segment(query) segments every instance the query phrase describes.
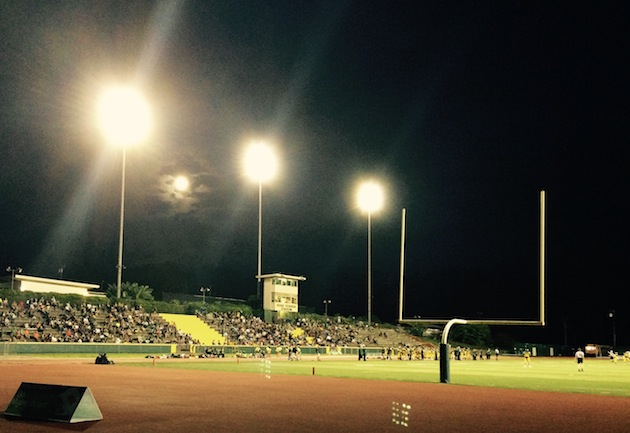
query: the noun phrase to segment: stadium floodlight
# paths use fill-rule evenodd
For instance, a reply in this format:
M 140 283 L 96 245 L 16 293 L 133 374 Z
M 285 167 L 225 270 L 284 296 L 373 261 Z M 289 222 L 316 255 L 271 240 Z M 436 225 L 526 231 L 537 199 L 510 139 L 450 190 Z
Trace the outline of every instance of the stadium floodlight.
M 273 150 L 269 145 L 262 141 L 255 141 L 247 149 L 244 156 L 244 171 L 247 177 L 258 183 L 258 194 L 259 198 L 258 203 L 258 239 L 257 282 L 257 297 L 261 299 L 262 254 L 262 184 L 269 181 L 275 177 L 278 167 L 278 162 L 275 154 Z
M 122 169 L 119 244 L 117 271 L 117 298 L 121 298 L 121 290 L 123 263 L 123 242 L 125 194 L 126 150 L 128 146 L 134 145 L 145 140 L 148 136 L 151 128 L 151 115 L 148 103 L 136 88 L 119 85 L 111 88 L 104 92 L 98 102 L 97 111 L 99 125 L 103 134 L 109 143 L 122 148 Z
M 383 189 L 380 184 L 373 180 L 362 182 L 357 192 L 357 203 L 360 209 L 367 213 L 367 298 L 367 318 L 368 326 L 371 326 L 372 306 L 372 278 L 371 235 L 371 215 L 382 208 L 384 201 L 384 196 Z

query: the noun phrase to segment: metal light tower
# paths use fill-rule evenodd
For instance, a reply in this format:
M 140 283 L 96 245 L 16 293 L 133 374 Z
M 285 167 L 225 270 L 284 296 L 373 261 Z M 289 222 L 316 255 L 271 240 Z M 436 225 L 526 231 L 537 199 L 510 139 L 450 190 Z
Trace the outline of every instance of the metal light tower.
M 332 301 L 327 299 L 328 300 L 323 300 L 323 302 L 325 310 L 324 313 L 326 319 L 328 315 L 328 305 L 331 304 Z
M 209 296 L 211 292 L 211 287 L 206 288 L 202 287 L 198 290 L 202 293 L 202 301 L 205 305 L 205 299 L 206 294 L 207 292 Z
M 121 298 L 121 287 L 123 264 L 123 240 L 125 205 L 126 148 L 143 141 L 148 135 L 151 124 L 151 117 L 148 104 L 137 90 L 127 86 L 116 86 L 103 93 L 98 105 L 98 116 L 101 129 L 104 135 L 110 144 L 120 146 L 122 150 L 121 199 L 120 214 L 119 241 L 117 272 L 117 297 Z
M 383 204 L 384 198 L 383 190 L 380 184 L 374 181 L 366 181 L 359 187 L 357 195 L 357 202 L 360 209 L 367 213 L 367 287 L 368 307 L 367 316 L 368 326 L 371 326 L 372 306 L 372 266 L 371 217 L 372 213 L 381 209 Z
M 263 142 L 259 141 L 251 144 L 245 153 L 244 164 L 244 170 L 246 175 L 252 180 L 258 183 L 258 238 L 257 271 L 257 297 L 261 299 L 262 254 L 262 184 L 272 179 L 276 174 L 278 164 L 275 154 L 270 146 Z
M 609 318 L 611 319 L 612 331 L 612 341 L 613 351 L 616 347 L 616 342 L 617 338 L 616 333 L 615 316 L 615 312 L 616 311 L 612 310 L 609 313 Z
M 11 273 L 11 288 L 12 292 L 14 288 L 15 275 L 16 271 L 18 273 L 22 273 L 23 271 L 24 270 L 20 267 L 15 268 L 10 266 L 9 265 L 6 269 L 6 271 Z

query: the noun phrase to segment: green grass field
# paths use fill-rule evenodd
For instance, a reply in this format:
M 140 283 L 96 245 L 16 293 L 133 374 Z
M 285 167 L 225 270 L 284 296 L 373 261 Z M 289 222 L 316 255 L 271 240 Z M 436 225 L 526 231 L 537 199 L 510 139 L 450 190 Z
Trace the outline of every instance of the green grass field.
M 606 359 L 586 359 L 584 372 L 578 372 L 574 358 L 533 358 L 531 368 L 524 368 L 521 358 L 503 356 L 500 360 L 468 361 L 450 361 L 450 377 L 452 385 L 466 385 L 557 392 L 579 393 L 630 397 L 630 365 L 622 362 L 613 363 Z M 373 359 L 363 362 L 352 359 L 341 360 L 331 357 L 324 357 L 321 361 L 311 358 L 288 362 L 285 358 L 272 358 L 266 360 L 229 358 L 224 360 L 208 359 L 174 359 L 136 362 L 122 359 L 116 364 L 157 368 L 190 369 L 205 371 L 240 372 L 267 375 L 283 374 L 292 375 L 310 375 L 314 374 L 318 376 L 359 379 L 439 383 L 439 361 L 388 361 Z

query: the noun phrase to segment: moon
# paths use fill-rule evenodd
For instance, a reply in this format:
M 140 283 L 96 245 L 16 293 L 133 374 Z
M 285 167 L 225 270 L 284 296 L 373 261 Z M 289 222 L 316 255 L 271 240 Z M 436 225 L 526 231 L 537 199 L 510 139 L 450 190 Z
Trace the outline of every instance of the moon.
M 187 177 L 183 176 L 177 176 L 174 181 L 173 185 L 174 185 L 175 190 L 182 192 L 188 190 L 190 183 Z

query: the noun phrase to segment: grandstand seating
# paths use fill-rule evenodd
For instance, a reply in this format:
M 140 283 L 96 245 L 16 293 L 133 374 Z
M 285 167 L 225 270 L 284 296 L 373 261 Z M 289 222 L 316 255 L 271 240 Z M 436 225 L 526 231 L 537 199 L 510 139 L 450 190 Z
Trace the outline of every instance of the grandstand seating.
M 0 302 L 0 341 L 40 342 L 147 343 L 160 343 L 184 345 L 199 344 L 207 346 L 217 345 L 264 346 L 314 346 L 355 347 L 362 345 L 369 347 L 403 347 L 430 346 L 431 344 L 409 334 L 401 326 L 379 325 L 367 326 L 363 323 L 329 319 L 322 321 L 315 318 L 300 318 L 268 324 L 258 317 L 246 316 L 239 312 L 223 313 L 205 313 L 197 315 L 147 313 L 140 307 L 118 304 L 97 306 L 84 303 L 75 305 L 57 303 L 54 299 L 41 297 L 18 303 Z
M 157 314 L 149 314 L 142 310 L 118 306 L 97 307 L 84 304 L 77 306 L 62 305 L 38 304 L 36 300 L 30 306 L 22 303 L 18 306 L 0 305 L 0 341 L 34 341 L 47 342 L 54 341 L 77 342 L 145 342 L 180 343 L 182 339 L 176 329 L 172 327 Z

